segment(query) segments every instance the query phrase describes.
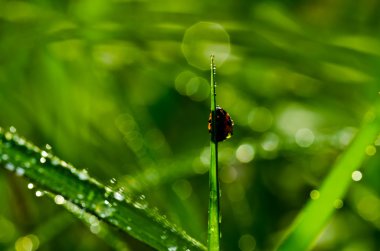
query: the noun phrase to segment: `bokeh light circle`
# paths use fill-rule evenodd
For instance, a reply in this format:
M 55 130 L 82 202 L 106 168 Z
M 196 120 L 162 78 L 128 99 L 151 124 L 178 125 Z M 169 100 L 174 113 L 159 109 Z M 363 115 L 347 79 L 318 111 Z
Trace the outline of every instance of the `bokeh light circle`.
M 201 101 L 206 100 L 209 96 L 209 84 L 207 80 L 205 78 L 199 77 L 195 74 L 189 71 L 182 71 L 177 77 L 175 81 L 175 87 L 178 92 L 182 95 L 187 96 L 193 100 L 196 101 Z
M 256 242 L 255 238 L 251 235 L 250 234 L 246 234 L 242 236 L 241 236 L 238 243 L 240 250 L 245 251 L 252 251 L 254 250 L 256 246 Z
M 240 162 L 244 163 L 248 163 L 252 161 L 254 159 L 255 155 L 255 150 L 252 145 L 248 144 L 243 144 L 239 146 L 236 151 L 236 157 Z
M 313 131 L 307 128 L 302 128 L 298 130 L 295 135 L 295 140 L 297 144 L 301 147 L 305 148 L 309 147 L 314 143 L 315 137 Z
M 184 55 L 189 64 L 193 66 L 202 70 L 207 70 L 210 66 L 210 55 L 215 55 L 215 63 L 217 67 L 224 63 L 230 54 L 230 39 L 229 35 L 225 30 L 223 26 L 219 24 L 210 22 L 198 22 L 186 30 L 183 39 L 181 48 Z
M 355 181 L 359 181 L 361 180 L 363 176 L 361 172 L 357 170 L 353 172 L 352 175 L 352 180 Z

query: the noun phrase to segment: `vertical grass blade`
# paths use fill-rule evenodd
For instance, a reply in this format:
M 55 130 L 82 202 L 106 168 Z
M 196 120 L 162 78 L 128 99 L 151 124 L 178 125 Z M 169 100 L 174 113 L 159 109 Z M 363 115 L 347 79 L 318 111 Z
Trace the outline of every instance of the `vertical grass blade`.
M 339 200 L 343 199 L 348 188 L 352 180 L 351 178 L 352 172 L 360 168 L 366 157 L 366 148 L 374 142 L 379 131 L 380 125 L 380 121 L 378 116 L 379 106 L 377 103 L 377 110 L 368 112 L 363 124 L 352 143 L 342 155 L 337 160 L 333 167 L 331 172 L 324 181 L 319 190 L 319 198 L 315 200 L 310 200 L 305 207 L 299 214 L 286 236 L 277 248 L 278 251 L 283 251 L 306 250 L 310 249 L 335 209 L 334 204 Z
M 211 131 L 210 150 L 211 156 L 210 160 L 209 181 L 210 196 L 209 199 L 209 208 L 208 215 L 209 213 L 208 224 L 208 251 L 215 251 L 220 250 L 220 225 L 219 216 L 220 210 L 219 193 L 218 162 L 218 143 L 216 139 L 216 93 L 215 70 L 214 57 L 212 54 L 211 59 L 211 79 L 210 83 L 211 109 L 211 125 L 212 129 Z
M 105 222 L 109 224 L 158 250 L 180 251 L 191 250 L 206 250 L 206 247 L 196 240 L 191 237 L 184 231 L 172 224 L 155 210 L 150 210 L 147 206 L 147 202 L 131 198 L 126 194 L 114 191 L 90 177 L 85 170 L 78 170 L 71 165 L 55 156 L 49 152 L 41 149 L 17 135 L 14 128 L 10 131 L 4 132 L 0 127 L 0 167 L 4 168 L 28 179 L 37 190 L 36 196 L 42 196 L 44 192 L 55 199 L 56 204 L 66 206 L 73 205 L 84 213 L 93 215 L 97 221 Z M 83 215 L 79 211 L 77 215 Z

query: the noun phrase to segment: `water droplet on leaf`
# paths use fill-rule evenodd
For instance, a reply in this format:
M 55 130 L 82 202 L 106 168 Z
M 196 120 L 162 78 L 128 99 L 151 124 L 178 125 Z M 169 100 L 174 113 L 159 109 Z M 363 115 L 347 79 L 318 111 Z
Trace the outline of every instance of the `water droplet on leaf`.
M 35 192 L 36 197 L 42 197 L 43 196 L 43 192 L 38 190 L 38 191 Z
M 78 174 L 79 179 L 82 180 L 87 180 L 89 178 L 87 170 L 83 169 L 84 170 L 81 170 Z
M 16 133 L 16 128 L 13 126 L 12 125 L 9 129 L 10 132 L 12 133 Z
M 114 194 L 114 198 L 119 201 L 123 201 L 124 199 L 124 195 L 119 192 L 115 192 Z
M 61 195 L 56 195 L 54 199 L 54 200 L 57 205 L 61 205 L 65 203 L 65 198 Z
M 95 209 L 96 213 L 98 213 L 101 218 L 105 218 L 111 216 L 114 212 L 115 210 L 109 202 L 109 201 L 106 200 L 102 202 L 97 204 Z

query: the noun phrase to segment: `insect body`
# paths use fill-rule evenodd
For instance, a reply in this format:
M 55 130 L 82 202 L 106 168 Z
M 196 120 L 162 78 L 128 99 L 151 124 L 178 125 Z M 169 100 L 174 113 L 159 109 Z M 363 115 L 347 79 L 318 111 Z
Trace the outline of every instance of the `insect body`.
M 216 108 L 216 116 L 215 120 L 216 126 L 215 124 L 216 132 L 216 141 L 219 142 L 229 138 L 233 135 L 233 127 L 234 123 L 229 114 L 222 108 L 218 106 Z M 211 112 L 209 117 L 208 124 L 208 130 L 213 136 L 212 131 L 212 114 Z M 212 138 L 214 141 L 213 137 Z

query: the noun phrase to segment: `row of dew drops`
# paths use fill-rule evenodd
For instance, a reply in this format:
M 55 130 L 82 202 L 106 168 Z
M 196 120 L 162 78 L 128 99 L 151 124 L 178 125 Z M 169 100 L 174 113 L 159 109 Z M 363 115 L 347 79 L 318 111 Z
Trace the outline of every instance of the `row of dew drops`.
M 169 239 L 170 233 L 177 233 L 185 237 L 193 246 L 199 246 L 199 243 L 189 237 L 185 231 L 179 229 L 168 221 L 165 215 L 160 214 L 157 207 L 148 210 L 148 204 L 145 195 L 140 195 L 135 198 L 125 195 L 123 186 L 114 190 L 117 184 L 117 180 L 113 178 L 109 181 L 109 185 L 105 187 L 104 200 L 93 204 L 87 202 L 85 196 L 81 193 L 77 193 L 76 198 L 70 198 L 71 201 L 66 201 L 66 198 L 60 194 L 54 194 L 48 191 L 39 190 L 36 185 L 32 183 L 28 183 L 27 188 L 30 190 L 35 190 L 35 197 L 41 197 L 45 194 L 49 194 L 57 205 L 63 205 L 68 210 L 72 212 L 78 217 L 85 214 L 84 208 L 89 208 L 93 210 L 99 218 L 108 219 L 108 221 L 122 228 L 128 232 L 133 232 L 132 226 L 122 226 L 116 219 L 112 217 L 116 211 L 119 202 L 125 202 L 130 205 L 139 210 L 145 210 L 152 219 L 161 225 L 167 227 L 159 237 L 164 241 Z M 78 170 L 72 165 L 60 159 L 52 154 L 52 147 L 47 144 L 43 150 L 24 139 L 17 134 L 16 128 L 12 126 L 8 131 L 4 131 L 0 126 L 0 165 L 6 169 L 13 172 L 18 176 L 27 176 L 27 169 L 32 168 L 42 168 L 50 163 L 53 166 L 57 166 L 68 169 L 81 180 L 88 180 L 96 185 L 103 186 L 98 182 L 90 177 L 86 169 Z M 96 216 L 92 215 L 85 220 L 90 224 L 90 231 L 96 235 L 100 232 L 99 220 Z M 168 243 L 167 251 L 173 251 L 182 250 L 191 251 L 186 247 L 180 247 L 180 249 L 175 245 Z M 14 144 L 18 146 L 25 147 L 27 154 L 23 151 L 12 151 L 11 149 Z M 94 196 L 94 192 L 90 192 L 86 197 L 90 198 Z M 132 219 L 128 218 L 127 221 L 133 225 Z M 27 161 L 23 161 L 26 156 L 29 157 Z

